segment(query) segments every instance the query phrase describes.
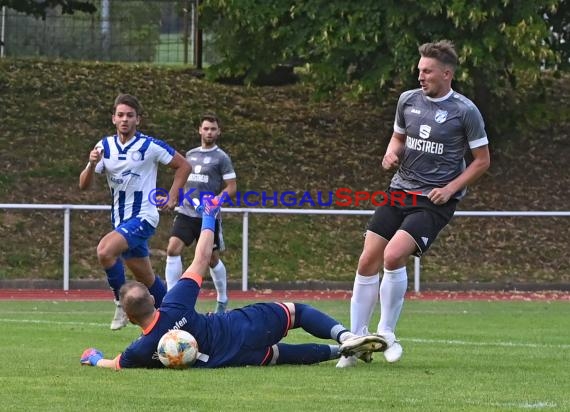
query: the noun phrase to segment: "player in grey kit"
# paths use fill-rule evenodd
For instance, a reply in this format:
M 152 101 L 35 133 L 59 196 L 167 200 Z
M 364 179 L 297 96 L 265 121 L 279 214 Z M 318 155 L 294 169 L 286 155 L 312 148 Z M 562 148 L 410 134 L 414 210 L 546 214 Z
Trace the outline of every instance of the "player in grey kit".
M 362 335 L 367 334 L 370 320 L 379 298 L 380 302 L 380 320 L 376 331 L 389 345 L 383 356 L 389 362 L 397 362 L 401 357 L 403 350 L 396 338 L 395 333 L 407 288 L 406 261 L 410 255 L 422 256 L 453 216 L 457 203 L 465 194 L 467 186 L 475 181 L 488 169 L 490 162 L 487 137 L 482 117 L 476 106 L 466 97 L 452 90 L 451 85 L 458 59 L 453 44 L 445 40 L 434 43 L 426 43 L 419 47 L 420 58 L 418 63 L 420 88 L 402 93 L 397 104 L 394 131 L 382 161 L 382 169 L 387 170 L 397 169 L 390 185 L 390 190 L 409 193 L 402 203 L 377 207 L 367 227 L 363 251 L 359 259 L 351 301 L 351 332 Z M 356 358 L 350 356 L 339 359 L 337 367 L 356 366 Z M 467 149 L 471 151 L 473 160 L 467 167 L 464 158 Z M 379 269 L 384 268 L 381 284 Z M 411 192 L 420 193 L 412 197 Z
M 213 196 L 221 196 L 225 192 L 224 199 L 230 199 L 234 197 L 237 190 L 236 175 L 230 157 L 215 144 L 221 133 L 221 124 L 219 119 L 215 114 L 207 113 L 200 117 L 199 134 L 201 138 L 201 145 L 187 152 L 186 159 L 192 167 L 192 171 L 185 186 L 185 197 L 199 198 L 207 193 Z M 202 219 L 190 203 L 186 201 L 177 210 L 178 214 L 175 218 L 168 243 L 165 275 L 168 291 L 172 288 L 179 279 L 183 271 L 181 255 L 184 246 L 189 246 L 199 239 Z M 219 252 L 224 250 L 224 245 L 222 231 L 221 218 L 217 218 L 215 231 L 214 248 L 210 263 L 210 272 L 217 294 L 216 313 L 222 313 L 226 310 L 228 302 L 227 291 L 227 274 Z

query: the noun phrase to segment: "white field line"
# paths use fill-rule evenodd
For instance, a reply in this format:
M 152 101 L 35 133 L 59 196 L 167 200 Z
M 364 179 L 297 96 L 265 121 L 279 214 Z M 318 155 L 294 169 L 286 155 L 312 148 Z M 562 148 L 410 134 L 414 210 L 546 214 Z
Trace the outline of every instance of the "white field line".
M 481 407 L 485 407 L 505 409 L 521 409 L 525 410 L 530 409 L 546 409 L 559 408 L 558 404 L 549 401 L 521 402 L 488 402 L 490 403 L 468 400 L 460 403 L 474 406 Z M 402 400 L 405 403 L 413 405 L 422 405 L 425 403 L 425 399 L 407 398 Z M 460 402 L 454 401 L 458 404 Z
M 539 409 L 556 408 L 559 406 L 552 402 L 544 402 L 538 401 L 540 402 L 524 402 L 516 403 L 512 402 L 506 403 L 492 403 L 489 405 L 493 407 L 504 408 L 530 409 L 532 410 Z
M 546 348 L 563 349 L 565 350 L 570 349 L 570 344 L 542 344 L 530 343 L 508 342 L 476 342 L 457 340 L 431 339 L 409 338 L 399 339 L 404 342 L 411 342 L 423 344 L 436 344 L 443 345 L 466 346 L 487 346 L 510 347 L 533 348 Z
M 476 342 L 457 340 L 433 339 L 411 338 L 403 338 L 401 342 L 412 342 L 422 344 L 430 344 L 460 346 L 478 346 L 482 347 L 486 346 L 505 347 L 536 348 L 544 348 L 561 349 L 566 350 L 570 349 L 570 344 L 545 344 L 529 343 L 507 342 Z M 57 321 L 34 319 L 18 319 L 0 318 L 0 323 L 18 323 L 41 324 L 51 325 L 88 326 L 108 327 L 108 323 L 106 323 L 71 321 Z
M 485 402 L 470 400 L 468 400 L 461 402 L 454 400 L 454 404 L 466 404 L 472 406 L 506 409 L 537 410 L 546 409 L 559 408 L 559 405 L 553 402 L 549 401 L 521 402 Z M 409 398 L 401 400 L 405 403 L 413 405 L 421 405 L 426 401 L 422 399 Z
M 34 310 L 22 311 L 18 310 L 10 311 L 0 311 L 0 316 L 9 315 L 30 315 L 34 316 L 41 315 L 41 316 L 46 315 L 95 315 L 108 313 L 112 313 L 115 307 L 112 303 L 111 309 L 107 310 L 91 311 L 93 310 L 79 311 L 74 310 L 72 311 L 68 310 L 58 311 L 38 311 Z
M 85 322 L 67 321 L 54 321 L 34 319 L 33 320 L 29 319 L 12 319 L 0 318 L 0 323 L 20 323 L 53 325 L 74 326 L 87 326 L 108 327 L 108 323 Z

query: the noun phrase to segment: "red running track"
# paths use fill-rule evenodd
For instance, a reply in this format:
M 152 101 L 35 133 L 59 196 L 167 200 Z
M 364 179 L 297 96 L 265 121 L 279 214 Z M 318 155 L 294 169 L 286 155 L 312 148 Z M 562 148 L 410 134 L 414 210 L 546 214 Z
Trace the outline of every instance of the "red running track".
M 417 293 L 408 292 L 406 298 L 412 300 L 474 300 L 497 301 L 570 301 L 570 292 L 545 291 L 541 292 L 504 292 L 482 291 L 461 292 L 445 291 L 429 291 Z M 351 291 L 343 290 L 277 290 L 266 289 L 262 290 L 242 291 L 230 290 L 228 294 L 232 300 L 283 301 L 322 300 L 349 300 L 351 296 Z M 64 291 L 60 289 L 0 289 L 0 300 L 51 300 L 74 301 L 85 301 L 108 300 L 112 298 L 110 290 L 94 289 L 74 290 Z M 202 290 L 200 299 L 215 300 L 215 292 L 211 290 Z

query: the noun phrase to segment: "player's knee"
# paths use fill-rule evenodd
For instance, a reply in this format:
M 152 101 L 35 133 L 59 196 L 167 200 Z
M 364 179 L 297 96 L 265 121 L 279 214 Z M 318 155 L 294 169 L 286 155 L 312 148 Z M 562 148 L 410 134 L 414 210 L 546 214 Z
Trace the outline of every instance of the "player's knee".
M 295 315 L 297 313 L 302 313 L 304 308 L 308 305 L 302 303 L 284 302 L 284 305 L 288 307 L 289 311 L 292 315 Z
M 170 257 L 177 257 L 181 255 L 181 251 L 175 249 L 167 248 L 166 254 Z
M 182 252 L 184 245 L 182 242 L 171 238 L 168 243 L 166 252 L 168 257 L 169 256 L 180 256 Z
M 359 259 L 358 266 L 358 273 L 365 275 L 369 275 L 378 273 L 379 268 L 382 264 L 382 254 L 374 254 L 369 252 L 369 251 L 364 250 Z
M 290 323 L 289 327 L 290 329 L 298 327 L 298 319 L 300 319 L 303 311 L 307 306 L 306 304 L 297 303 L 289 302 L 283 302 L 283 304 L 287 309 L 289 313 Z
M 405 266 L 408 255 L 407 254 L 403 255 L 401 251 L 393 248 L 387 248 L 384 252 L 384 257 L 383 262 L 384 268 L 390 270 L 394 270 L 399 268 Z
M 115 253 L 113 253 L 112 249 L 105 244 L 101 243 L 100 243 L 97 248 L 97 256 L 99 263 L 105 267 L 107 267 L 113 264 L 117 257 Z
M 156 277 L 153 271 L 140 270 L 134 271 L 131 270 L 136 281 L 137 281 L 143 284 L 149 288 L 151 288 L 155 282 L 156 281 Z

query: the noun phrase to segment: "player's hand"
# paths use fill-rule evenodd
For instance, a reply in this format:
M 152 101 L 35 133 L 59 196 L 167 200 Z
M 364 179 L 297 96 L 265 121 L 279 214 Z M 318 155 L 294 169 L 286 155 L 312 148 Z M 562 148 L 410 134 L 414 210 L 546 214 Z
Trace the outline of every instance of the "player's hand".
M 174 196 L 170 196 L 167 203 L 166 204 L 163 209 L 170 211 L 174 210 L 178 205 L 178 199 Z
M 174 209 L 178 206 L 177 202 L 178 203 L 177 199 L 173 196 L 167 196 L 157 195 L 156 198 L 156 202 L 158 210 L 162 212 L 175 210 Z
M 400 163 L 399 158 L 396 154 L 391 152 L 387 152 L 383 158 L 381 164 L 383 169 L 387 171 L 399 167 Z
M 215 218 L 219 214 L 221 205 L 219 198 L 210 196 L 204 196 L 202 199 L 202 205 L 203 209 L 201 214 L 204 216 L 210 216 Z
M 102 148 L 98 147 L 95 147 L 90 153 L 89 157 L 89 161 L 90 165 L 94 166 L 101 160 L 102 156 Z
M 437 188 L 433 189 L 429 192 L 427 196 L 430 201 L 436 205 L 442 205 L 448 202 L 451 197 L 453 194 L 453 192 L 451 192 L 447 189 L 445 187 L 441 188 Z
M 94 348 L 87 348 L 83 353 L 81 357 L 80 362 L 82 365 L 95 366 L 97 365 L 97 362 L 103 358 L 103 353 L 100 351 Z
M 169 202 L 169 198 L 168 196 L 156 195 L 155 199 L 154 199 L 158 210 L 162 212 L 163 211 L 167 210 L 168 200 Z

